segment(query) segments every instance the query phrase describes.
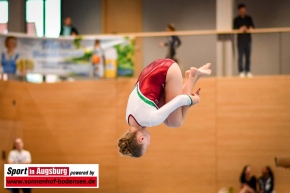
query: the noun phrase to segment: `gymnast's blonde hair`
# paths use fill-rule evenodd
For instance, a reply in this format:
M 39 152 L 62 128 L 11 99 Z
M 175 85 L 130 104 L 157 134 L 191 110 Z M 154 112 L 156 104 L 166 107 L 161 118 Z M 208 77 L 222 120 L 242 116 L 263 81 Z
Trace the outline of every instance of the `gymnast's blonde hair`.
M 119 148 L 119 152 L 126 156 L 136 157 L 140 157 L 142 156 L 144 152 L 143 150 L 143 146 L 140 142 L 139 144 L 136 135 L 137 137 L 137 132 L 132 132 L 128 131 L 124 136 L 125 137 L 120 138 L 118 144 Z

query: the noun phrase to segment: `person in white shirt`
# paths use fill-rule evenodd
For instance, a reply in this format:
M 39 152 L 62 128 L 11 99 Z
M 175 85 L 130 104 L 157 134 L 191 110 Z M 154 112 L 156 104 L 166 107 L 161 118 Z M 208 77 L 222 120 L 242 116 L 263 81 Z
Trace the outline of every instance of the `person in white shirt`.
M 24 145 L 24 144 L 21 138 L 16 138 L 14 142 L 14 149 L 10 151 L 8 158 L 8 163 L 11 164 L 30 164 L 31 162 L 31 155 L 29 151 L 23 149 Z M 29 193 L 31 192 L 31 188 L 22 188 L 23 193 Z M 20 188 L 13 188 L 12 191 L 14 193 L 19 193 Z
M 29 151 L 23 149 L 24 145 L 24 144 L 21 138 L 16 138 L 14 142 L 14 150 L 10 151 L 8 158 L 8 163 L 11 164 L 30 164 L 31 162 L 31 155 Z

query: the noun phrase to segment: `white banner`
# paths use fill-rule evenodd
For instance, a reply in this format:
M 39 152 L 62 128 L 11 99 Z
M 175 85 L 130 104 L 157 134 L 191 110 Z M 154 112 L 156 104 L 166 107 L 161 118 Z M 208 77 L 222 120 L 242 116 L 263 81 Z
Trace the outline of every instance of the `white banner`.
M 10 74 L 24 74 L 28 73 L 53 74 L 68 76 L 101 77 L 113 78 L 117 76 L 132 76 L 133 74 L 134 38 L 121 36 L 85 36 L 71 37 L 49 38 L 31 37 L 33 36 L 14 34 L 0 35 L 0 64 L 3 73 Z

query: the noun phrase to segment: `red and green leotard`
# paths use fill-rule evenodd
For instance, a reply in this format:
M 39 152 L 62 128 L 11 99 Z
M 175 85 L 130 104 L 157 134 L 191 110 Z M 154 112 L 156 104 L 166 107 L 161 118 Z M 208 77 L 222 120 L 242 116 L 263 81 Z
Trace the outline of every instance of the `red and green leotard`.
M 165 88 L 167 71 L 175 62 L 170 59 L 158 59 L 153 62 L 146 67 L 141 73 L 134 88 L 129 97 L 127 106 L 126 115 L 126 120 L 129 125 L 129 118 L 133 117 L 138 124 L 145 127 L 147 126 L 150 127 L 158 125 L 165 121 L 169 114 L 178 108 L 182 106 L 191 105 L 192 103 L 191 97 L 187 95 L 180 95 L 176 97 L 164 105 L 160 109 L 158 105 Z

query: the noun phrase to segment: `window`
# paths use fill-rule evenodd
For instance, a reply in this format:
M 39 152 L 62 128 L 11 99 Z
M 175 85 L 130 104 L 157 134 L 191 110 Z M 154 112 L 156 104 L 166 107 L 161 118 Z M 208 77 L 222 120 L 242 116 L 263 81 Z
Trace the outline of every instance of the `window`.
M 61 15 L 60 17 L 61 7 L 61 0 L 27 0 L 26 5 L 26 21 L 29 23 L 33 23 L 35 24 L 36 32 L 37 36 L 56 37 L 60 36 L 59 35 L 60 29 Z
M 8 4 L 7 0 L 3 1 L 0 1 L 0 33 L 6 33 L 7 31 L 8 15 Z
M 46 10 L 45 11 L 45 36 L 50 37 L 58 37 L 60 32 L 61 20 L 61 4 L 60 0 L 46 0 L 45 5 Z
M 35 24 L 36 32 L 37 36 L 43 36 L 44 34 L 44 16 L 43 11 L 44 13 L 43 4 L 44 6 L 43 0 L 28 0 L 26 3 L 26 22 L 33 23 Z

